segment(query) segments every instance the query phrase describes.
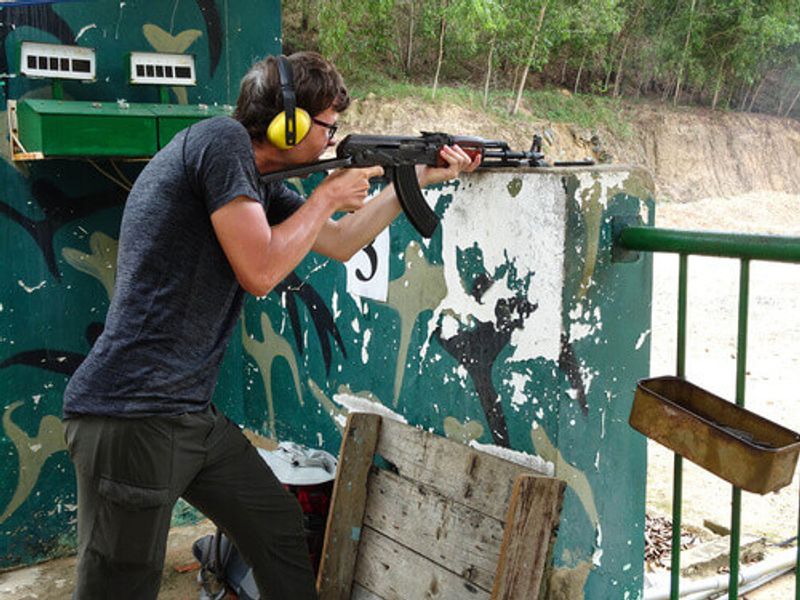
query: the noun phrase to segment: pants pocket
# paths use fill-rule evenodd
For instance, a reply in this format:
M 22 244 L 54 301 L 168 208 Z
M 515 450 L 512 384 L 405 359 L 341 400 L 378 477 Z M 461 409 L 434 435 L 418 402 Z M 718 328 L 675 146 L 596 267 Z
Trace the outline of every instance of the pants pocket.
M 129 510 L 133 511 L 156 508 L 167 504 L 169 500 L 169 490 L 165 488 L 148 488 L 115 481 L 106 477 L 101 477 L 99 481 L 98 490 L 99 495 L 108 501 Z
M 97 552 L 105 556 L 109 562 L 119 564 L 160 564 L 163 559 L 171 516 L 173 501 L 169 488 L 149 488 L 117 481 L 104 477 L 99 478 L 97 492 L 97 500 L 100 505 L 96 513 L 97 517 L 93 530 L 90 545 Z

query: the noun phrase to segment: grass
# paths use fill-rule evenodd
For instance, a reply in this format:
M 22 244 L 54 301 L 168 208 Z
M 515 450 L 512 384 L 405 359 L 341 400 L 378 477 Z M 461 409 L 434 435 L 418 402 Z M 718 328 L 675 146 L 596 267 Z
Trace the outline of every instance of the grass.
M 569 123 L 588 129 L 602 128 L 607 130 L 617 137 L 623 139 L 629 138 L 633 133 L 626 115 L 624 103 L 618 99 L 586 94 L 570 94 L 558 89 L 547 89 L 529 90 L 524 93 L 522 110 L 515 115 L 509 113 L 516 97 L 512 90 L 498 90 L 490 91 L 487 109 L 483 109 L 483 90 L 467 86 L 440 86 L 434 99 L 431 86 L 389 79 L 378 72 L 357 78 L 350 91 L 354 98 L 364 98 L 371 94 L 381 98 L 394 99 L 417 98 L 435 104 L 454 104 L 479 112 L 486 112 L 504 125 L 513 126 L 530 119 Z

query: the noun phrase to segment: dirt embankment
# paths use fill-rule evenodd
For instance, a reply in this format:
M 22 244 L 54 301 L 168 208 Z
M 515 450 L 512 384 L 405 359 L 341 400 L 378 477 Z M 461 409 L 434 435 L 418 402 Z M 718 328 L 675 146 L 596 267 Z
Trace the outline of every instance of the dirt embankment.
M 664 106 L 643 104 L 628 107 L 626 117 L 632 126 L 632 134 L 625 139 L 617 138 L 604 129 L 590 130 L 571 125 L 531 119 L 529 123 L 521 122 L 512 129 L 490 115 L 451 104 L 421 103 L 413 99 L 391 100 L 370 96 L 355 102 L 342 118 L 343 132 L 415 135 L 420 131 L 443 131 L 507 140 L 514 149 L 528 149 L 533 133 L 544 134 L 546 156 L 551 160 L 579 159 L 584 157 L 645 166 L 654 173 L 659 198 L 684 202 L 710 197 L 727 197 L 746 193 L 767 191 L 791 193 L 800 193 L 800 123 L 792 120 L 753 114 L 714 112 L 703 109 L 672 109 Z
M 792 193 L 800 192 L 800 123 L 794 120 L 753 114 L 713 112 L 708 110 L 674 111 L 645 107 L 632 114 L 634 133 L 633 140 L 620 143 L 616 153 L 622 161 L 643 163 L 654 172 L 660 195 L 680 201 L 692 201 L 708 197 L 728 197 L 746 193 L 766 191 Z

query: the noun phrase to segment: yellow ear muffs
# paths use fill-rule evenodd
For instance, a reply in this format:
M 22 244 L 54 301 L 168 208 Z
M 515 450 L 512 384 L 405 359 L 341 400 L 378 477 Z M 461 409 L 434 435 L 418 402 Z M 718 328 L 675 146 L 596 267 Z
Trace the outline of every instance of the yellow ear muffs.
M 301 108 L 295 108 L 295 116 L 294 123 L 296 127 L 294 144 L 288 143 L 286 132 L 287 132 L 287 123 L 286 110 L 279 113 L 269 124 L 267 128 L 267 138 L 270 143 L 281 150 L 286 150 L 300 143 L 308 133 L 312 124 L 311 117 L 308 112 Z

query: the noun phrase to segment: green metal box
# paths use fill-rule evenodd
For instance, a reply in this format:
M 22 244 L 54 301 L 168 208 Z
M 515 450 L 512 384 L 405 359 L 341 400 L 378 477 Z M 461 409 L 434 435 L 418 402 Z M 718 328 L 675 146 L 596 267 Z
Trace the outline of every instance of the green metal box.
M 156 116 L 158 132 L 158 145 L 159 149 L 167 145 L 172 138 L 180 131 L 193 124 L 210 117 L 225 115 L 231 115 L 232 109 L 228 107 L 201 105 L 155 104 L 139 105 L 146 107 Z
M 156 117 L 148 108 L 133 104 L 120 105 L 114 102 L 107 103 L 42 99 L 27 99 L 18 103 L 17 116 L 20 141 L 27 152 L 40 152 L 46 156 L 95 156 L 150 157 L 158 150 L 158 133 Z

